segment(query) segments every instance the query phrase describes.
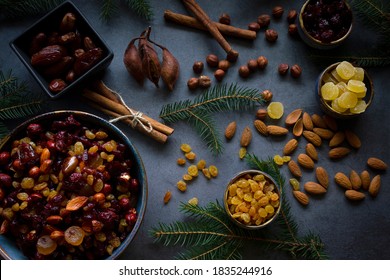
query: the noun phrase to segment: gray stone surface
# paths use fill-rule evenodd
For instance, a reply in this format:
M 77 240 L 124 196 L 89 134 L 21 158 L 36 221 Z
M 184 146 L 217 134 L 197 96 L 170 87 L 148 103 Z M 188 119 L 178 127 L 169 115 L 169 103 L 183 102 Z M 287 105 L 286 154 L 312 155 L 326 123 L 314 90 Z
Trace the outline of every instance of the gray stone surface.
M 163 18 L 165 8 L 182 13 L 187 13 L 180 1 L 150 0 L 155 16 L 150 23 L 138 17 L 121 3 L 116 16 L 106 23 L 99 19 L 101 1 L 73 1 L 114 51 L 114 59 L 102 78 L 107 85 L 121 93 L 129 105 L 156 119 L 163 105 L 173 102 L 198 96 L 200 91 L 191 92 L 187 89 L 186 81 L 193 76 L 192 65 L 195 60 L 204 60 L 208 54 L 214 53 L 221 57 L 226 56 L 218 44 L 207 33 L 166 23 Z M 322 197 L 311 197 L 310 205 L 304 209 L 293 198 L 288 183 L 285 187 L 287 198 L 291 205 L 291 211 L 298 225 L 300 234 L 311 232 L 319 235 L 326 246 L 326 252 L 331 259 L 389 259 L 390 232 L 389 203 L 390 193 L 388 172 L 382 174 L 382 187 L 376 200 L 368 196 L 363 202 L 357 204 L 347 201 L 342 191 L 333 181 L 333 175 L 339 171 L 349 173 L 352 168 L 359 172 L 366 169 L 366 159 L 371 156 L 378 156 L 390 163 L 390 153 L 387 146 L 390 139 L 388 109 L 390 98 L 388 91 L 390 87 L 389 67 L 368 69 L 375 85 L 375 97 L 371 108 L 361 117 L 343 124 L 361 136 L 362 147 L 341 161 L 333 162 L 327 158 L 328 148 L 326 144 L 319 148 L 320 159 L 316 166 L 325 166 L 331 177 L 328 193 Z M 173 124 L 175 131 L 166 144 L 161 145 L 122 124 L 117 124 L 133 142 L 138 149 L 145 165 L 149 183 L 148 205 L 143 224 L 134 240 L 123 254 L 121 259 L 172 259 L 180 247 L 167 247 L 154 243 L 149 231 L 159 223 L 167 223 L 186 219 L 178 210 L 179 204 L 195 196 L 199 198 L 200 206 L 216 200 L 221 201 L 226 184 L 235 173 L 248 168 L 247 164 L 238 158 L 239 136 L 245 126 L 252 126 L 256 109 L 245 112 L 218 113 L 214 115 L 218 129 L 222 132 L 228 123 L 234 120 L 238 123 L 237 135 L 229 142 L 224 141 L 224 153 L 214 157 L 192 127 L 183 122 Z M 322 69 L 332 62 L 320 63 L 309 56 L 312 50 L 299 40 L 292 39 L 287 34 L 286 12 L 281 20 L 272 20 L 271 26 L 279 32 L 279 40 L 272 45 L 264 40 L 264 31 L 258 32 L 258 38 L 253 42 L 229 38 L 229 42 L 240 52 L 239 60 L 227 73 L 224 82 L 261 90 L 270 89 L 274 94 L 273 101 L 281 101 L 284 105 L 286 114 L 299 107 L 310 113 L 322 114 L 314 93 L 316 80 Z M 142 88 L 129 76 L 122 62 L 123 53 L 129 41 L 140 34 L 149 24 L 152 28 L 152 39 L 166 46 L 179 60 L 181 67 L 180 76 L 174 91 L 169 93 L 164 86 L 157 90 L 149 81 Z M 285 9 L 294 8 L 298 10 L 304 1 L 214 1 L 198 0 L 200 4 L 215 21 L 223 11 L 231 15 L 233 25 L 244 28 L 260 14 L 269 13 L 274 5 L 281 4 Z M 0 22 L 0 65 L 2 72 L 12 68 L 15 76 L 28 82 L 33 95 L 41 91 L 38 85 L 7 44 L 38 18 L 26 18 L 21 20 L 9 20 Z M 199 158 L 217 166 L 220 173 L 216 179 L 208 181 L 202 176 L 192 182 L 185 193 L 180 193 L 175 186 L 186 170 L 176 164 L 176 159 L 182 155 L 179 148 L 181 143 L 189 143 Z M 279 139 L 259 136 L 253 129 L 253 140 L 248 150 L 262 159 L 282 153 L 283 145 L 292 135 Z M 352 35 L 344 45 L 333 52 L 324 52 L 320 54 L 332 56 L 342 50 L 357 52 L 371 47 L 373 39 L 360 21 L 356 20 Z M 76 93 L 71 97 L 66 97 L 56 100 L 48 100 L 45 110 L 66 109 L 82 110 L 104 116 L 80 100 L 80 93 Z M 238 76 L 238 66 L 260 55 L 265 55 L 270 60 L 266 71 L 255 73 L 245 80 Z M 263 253 L 255 243 L 248 243 L 245 247 L 243 258 L 256 259 L 285 259 L 289 256 L 275 252 Z M 294 79 L 289 75 L 282 77 L 276 72 L 279 63 L 300 64 L 304 72 L 299 79 Z M 174 196 L 167 206 L 162 201 L 166 190 L 171 190 Z M 293 157 L 304 151 L 306 140 L 301 138 Z M 314 172 L 304 171 L 302 182 L 315 179 Z M 291 177 L 286 166 L 280 168 L 287 181 Z M 10 129 L 18 124 L 17 120 L 6 122 Z M 213 70 L 205 66 L 204 74 L 212 76 Z M 284 125 L 282 120 L 274 123 Z

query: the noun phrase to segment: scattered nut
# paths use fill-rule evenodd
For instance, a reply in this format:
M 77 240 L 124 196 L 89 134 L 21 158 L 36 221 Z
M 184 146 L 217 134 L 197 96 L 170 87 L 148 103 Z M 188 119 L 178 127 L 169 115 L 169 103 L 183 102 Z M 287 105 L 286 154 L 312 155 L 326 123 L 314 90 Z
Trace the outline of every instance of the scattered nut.
M 191 78 L 187 81 L 187 85 L 190 90 L 194 90 L 198 88 L 199 84 L 199 79 L 195 77 L 192 78 Z
M 262 70 L 263 69 L 265 69 L 268 64 L 268 59 L 264 56 L 259 56 L 257 59 L 258 68 Z
M 245 78 L 249 77 L 251 71 L 250 70 L 248 66 L 247 65 L 243 65 L 239 68 L 238 72 L 240 76 L 240 77 Z
M 256 117 L 261 120 L 264 120 L 267 116 L 267 110 L 265 109 L 258 109 L 256 113 Z
M 257 22 L 252 22 L 248 24 L 248 29 L 253 31 L 258 32 L 261 28 L 260 24 Z
M 225 72 L 229 69 L 230 65 L 230 62 L 227 60 L 220 60 L 218 64 L 218 69 L 221 69 L 225 71 Z
M 272 13 L 273 17 L 278 19 L 281 18 L 284 12 L 284 8 L 281 6 L 276 6 L 272 9 Z
M 264 90 L 261 94 L 262 98 L 267 102 L 270 102 L 272 100 L 273 94 L 270 90 Z
M 290 9 L 287 15 L 287 22 L 291 24 L 294 23 L 296 19 L 298 14 L 296 10 L 295 9 L 291 9 L 291 11 Z
M 214 75 L 215 79 L 219 82 L 222 81 L 225 75 L 225 71 L 221 69 L 217 69 L 214 73 Z
M 298 28 L 296 24 L 290 24 L 288 28 L 288 34 L 293 37 L 297 36 L 298 34 Z
M 211 67 L 217 67 L 219 62 L 219 58 L 214 54 L 211 54 L 206 57 L 206 63 Z
M 206 76 L 207 75 L 203 75 L 199 77 L 199 87 L 203 88 L 207 88 L 211 86 L 211 81 L 210 77 Z
M 257 60 L 253 59 L 250 59 L 247 63 L 247 65 L 249 69 L 251 72 L 255 72 L 257 70 L 258 66 Z
M 302 70 L 300 66 L 296 64 L 292 66 L 291 67 L 290 72 L 292 77 L 297 78 L 299 78 L 302 72 Z
M 219 23 L 223 24 L 230 25 L 231 21 L 230 15 L 226 13 L 223 13 L 219 18 Z
M 266 27 L 268 27 L 270 24 L 270 16 L 267 14 L 263 14 L 259 16 L 258 15 L 257 21 L 259 24 L 261 28 Z
M 289 69 L 289 65 L 284 63 L 280 64 L 278 67 L 278 71 L 280 75 L 284 75 L 287 74 L 287 73 Z
M 199 74 L 203 71 L 204 65 L 202 61 L 196 61 L 193 65 L 193 69 L 194 73 Z
M 265 37 L 268 42 L 274 42 L 278 39 L 278 35 L 277 31 L 276 31 L 272 29 L 267 29 L 265 32 Z

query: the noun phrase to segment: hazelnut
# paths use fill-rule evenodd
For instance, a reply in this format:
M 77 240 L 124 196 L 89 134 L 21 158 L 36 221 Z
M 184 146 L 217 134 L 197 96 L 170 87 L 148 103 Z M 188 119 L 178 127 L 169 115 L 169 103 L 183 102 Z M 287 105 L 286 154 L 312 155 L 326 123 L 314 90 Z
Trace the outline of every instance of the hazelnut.
M 187 81 L 187 85 L 190 90 L 194 90 L 198 88 L 199 84 L 199 79 L 195 77 L 192 78 L 191 78 Z
M 247 65 L 249 69 L 251 72 L 255 72 L 256 71 L 258 67 L 257 60 L 255 59 L 250 59 L 247 63 Z
M 273 17 L 278 19 L 282 17 L 284 10 L 282 6 L 276 6 L 272 9 L 272 13 Z
M 302 70 L 300 66 L 296 64 L 292 66 L 291 67 L 290 72 L 292 77 L 297 78 L 299 78 L 302 72 Z
M 222 81 L 225 75 L 225 71 L 221 69 L 217 69 L 214 73 L 214 75 L 215 79 L 219 82 Z
M 203 71 L 204 65 L 202 61 L 196 61 L 193 65 L 193 69 L 194 73 L 199 74 Z
M 298 14 L 296 10 L 295 9 L 291 9 L 291 11 L 290 9 L 287 15 L 287 22 L 291 24 L 294 23 L 296 19 Z
M 278 67 L 278 71 L 280 75 L 284 75 L 288 72 L 289 68 L 289 65 L 284 63 L 280 64 Z
M 203 75 L 199 77 L 199 87 L 203 88 L 207 88 L 211 86 L 211 81 L 210 77 L 206 76 L 207 75 Z
M 272 100 L 273 94 L 270 90 L 264 90 L 261 94 L 261 95 L 264 100 L 264 101 L 269 102 Z
M 256 117 L 261 120 L 264 120 L 267 116 L 267 110 L 265 109 L 258 109 L 256 113 Z
M 229 62 L 233 62 L 232 63 L 237 61 L 239 54 L 237 51 L 232 49 L 232 50 L 229 51 L 226 58 Z
M 271 29 L 267 29 L 265 32 L 265 37 L 268 42 L 275 42 L 278 38 L 278 34 L 275 30 Z
M 225 13 L 223 13 L 219 18 L 219 23 L 227 25 L 230 25 L 231 21 L 230 15 Z
M 211 54 L 207 56 L 206 59 L 207 64 L 211 67 L 217 67 L 219 62 L 219 58 L 214 54 Z
M 248 66 L 247 65 L 243 65 L 239 68 L 238 72 L 240 76 L 240 77 L 245 78 L 249 77 L 251 71 L 250 70 Z
M 227 60 L 220 60 L 218 64 L 218 69 L 221 69 L 225 71 L 225 72 L 229 69 L 230 65 L 230 62 Z
M 265 69 L 268 64 L 268 59 L 264 56 L 259 56 L 257 59 L 258 68 L 261 69 Z
M 270 16 L 266 14 L 261 14 L 263 15 L 258 16 L 257 21 L 259 24 L 261 28 L 266 27 L 268 27 L 270 24 Z
M 259 23 L 255 22 L 252 22 L 248 24 L 248 29 L 253 31 L 258 32 L 261 28 Z
M 298 28 L 296 24 L 290 24 L 288 28 L 288 33 L 289 35 L 294 37 L 298 35 Z

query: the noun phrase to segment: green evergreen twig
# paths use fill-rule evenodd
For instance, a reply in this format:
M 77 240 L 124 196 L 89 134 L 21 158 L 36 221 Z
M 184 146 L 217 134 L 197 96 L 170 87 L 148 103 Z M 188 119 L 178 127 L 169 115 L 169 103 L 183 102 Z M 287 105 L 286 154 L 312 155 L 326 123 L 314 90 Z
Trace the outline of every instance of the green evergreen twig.
M 282 206 L 280 214 L 277 218 L 277 224 L 261 230 L 254 231 L 242 229 L 234 224 L 230 219 L 224 209 L 218 202 L 210 203 L 205 207 L 196 206 L 183 203 L 181 204 L 180 211 L 192 218 L 186 222 L 175 222 L 169 225 L 161 223 L 156 227 L 151 229 L 151 233 L 156 242 L 160 242 L 166 246 L 173 245 L 178 245 L 185 247 L 184 252 L 179 253 L 177 257 L 180 259 L 242 259 L 241 251 L 244 241 L 255 241 L 266 250 L 279 250 L 288 252 L 291 258 L 296 259 L 326 259 L 327 257 L 324 251 L 324 246 L 321 240 L 317 235 L 310 233 L 302 237 L 297 235 L 297 226 L 290 213 L 290 207 L 282 190 Z M 253 155 L 248 155 L 246 158 L 250 167 L 264 171 L 273 176 L 283 190 L 285 180 L 275 163 L 270 158 L 266 161 L 262 161 Z
M 55 7 L 65 0 L 20 0 L 16 1 L 12 0 L 0 0 L 0 19 L 5 18 L 19 18 L 27 16 L 31 16 L 43 13 Z
M 240 110 L 244 110 L 252 108 L 256 105 L 263 104 L 264 101 L 257 89 L 251 89 L 242 87 L 238 87 L 235 83 L 229 86 L 225 84 L 226 85 L 218 85 L 210 88 L 193 100 L 186 100 L 164 105 L 160 113 L 160 116 L 165 122 L 170 123 L 181 121 L 186 121 L 192 125 L 193 125 L 200 135 L 206 142 L 211 151 L 217 154 L 222 152 L 222 143 L 220 134 L 216 129 L 211 113 Z
M 149 21 L 153 18 L 153 14 L 152 8 L 148 0 L 124 0 L 124 3 L 131 9 L 139 16 L 144 18 Z M 102 8 L 101 13 L 101 18 L 106 21 L 107 21 L 116 13 L 118 8 L 117 5 L 114 0 L 103 0 Z

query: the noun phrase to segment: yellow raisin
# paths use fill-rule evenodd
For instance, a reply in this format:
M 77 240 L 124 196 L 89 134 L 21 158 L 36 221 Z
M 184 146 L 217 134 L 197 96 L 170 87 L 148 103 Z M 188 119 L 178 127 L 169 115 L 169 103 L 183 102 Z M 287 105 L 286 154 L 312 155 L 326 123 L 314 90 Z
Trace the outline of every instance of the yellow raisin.
M 191 152 L 192 149 L 190 145 L 188 144 L 184 144 L 186 143 L 182 144 L 181 144 L 180 148 L 182 152 L 183 151 L 184 153 L 188 153 Z
M 218 168 L 214 165 L 210 165 L 208 169 L 209 169 L 210 175 L 213 177 L 217 177 L 218 175 Z
M 247 149 L 245 147 L 241 147 L 239 151 L 239 158 L 242 159 L 246 156 L 247 152 Z
M 208 179 L 211 179 L 211 175 L 209 169 L 205 168 L 203 168 L 202 171 L 203 175 Z
M 193 177 L 197 177 L 198 175 L 198 169 L 196 165 L 190 165 L 187 170 L 189 175 L 191 175 Z
M 290 180 L 289 178 L 290 185 L 292 186 L 293 190 L 298 191 L 300 190 L 300 185 L 299 181 L 295 178 L 291 178 Z
M 203 170 L 206 166 L 206 161 L 203 159 L 202 159 L 198 161 L 197 166 L 199 170 Z
M 184 181 L 180 180 L 181 181 L 177 182 L 177 187 L 180 191 L 185 192 L 187 188 L 187 185 Z
M 192 161 L 195 160 L 196 156 L 196 155 L 192 150 L 191 152 L 185 153 L 185 156 L 187 159 Z
M 283 156 L 282 159 L 284 163 L 288 163 L 291 159 L 291 157 L 289 156 Z
M 186 181 L 190 181 L 194 178 L 192 176 L 188 174 L 184 174 L 182 177 L 183 180 Z
M 195 206 L 198 205 L 198 198 L 196 197 L 191 198 L 189 201 L 188 199 L 188 204 Z
M 284 162 L 282 157 L 279 155 L 275 155 L 273 159 L 276 164 L 280 166 L 283 165 Z
M 167 204 L 170 200 L 172 196 L 171 190 L 170 192 L 169 190 L 165 193 L 164 197 L 163 202 L 164 200 L 164 204 Z
M 177 164 L 180 165 L 184 165 L 186 162 L 187 161 L 183 158 L 178 158 L 177 160 Z

